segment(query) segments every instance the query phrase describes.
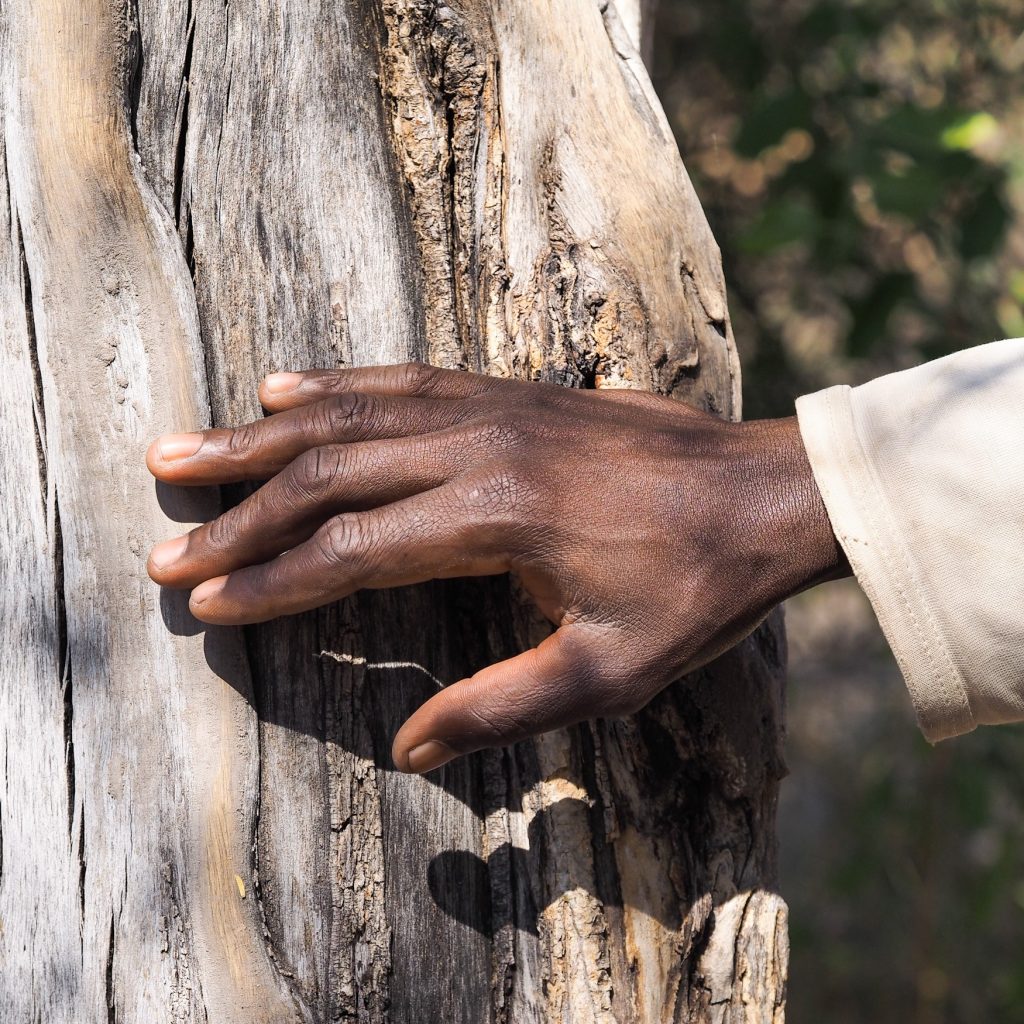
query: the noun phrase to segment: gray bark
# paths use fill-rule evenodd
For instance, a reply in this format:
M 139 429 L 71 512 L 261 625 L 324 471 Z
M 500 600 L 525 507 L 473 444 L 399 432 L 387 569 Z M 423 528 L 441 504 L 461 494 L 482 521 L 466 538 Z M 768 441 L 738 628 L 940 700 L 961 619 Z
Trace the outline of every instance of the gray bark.
M 142 454 L 155 434 L 258 417 L 256 383 L 270 370 L 413 360 L 585 387 L 645 387 L 738 418 L 739 379 L 718 253 L 636 49 L 643 5 L 581 0 L 463 0 L 448 7 L 425 0 L 215 0 L 3 0 L 0 4 L 0 490 L 0 764 L 0 1020 L 14 1022 L 499 1021 L 782 1021 L 787 955 L 785 904 L 775 894 L 774 812 L 781 761 L 783 633 L 776 617 L 726 657 L 666 691 L 635 718 L 591 724 L 460 761 L 428 779 L 398 775 L 389 764 L 390 736 L 433 689 L 537 641 L 546 628 L 501 578 L 364 593 L 322 611 L 249 629 L 200 629 L 179 597 L 158 593 L 143 571 L 148 548 L 241 495 L 238 489 L 181 496 L 152 486 Z

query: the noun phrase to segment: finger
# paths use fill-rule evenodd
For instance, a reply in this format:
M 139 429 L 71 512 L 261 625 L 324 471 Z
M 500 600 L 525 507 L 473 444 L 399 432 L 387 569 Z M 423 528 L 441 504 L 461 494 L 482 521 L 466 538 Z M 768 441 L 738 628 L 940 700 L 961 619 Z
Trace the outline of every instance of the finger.
M 271 374 L 260 385 L 259 398 L 266 409 L 276 411 L 293 408 L 349 391 L 371 394 L 426 399 L 462 399 L 486 393 L 506 383 L 502 379 L 465 371 L 444 369 L 419 362 L 403 364 L 346 369 L 314 370 Z
M 262 565 L 253 565 L 207 581 L 193 591 L 189 605 L 194 615 L 205 622 L 225 624 L 253 623 L 322 606 L 361 589 L 401 586 L 431 579 L 493 574 L 508 571 L 508 558 L 502 549 L 502 530 L 472 507 L 464 505 L 451 484 L 377 509 L 338 515 L 319 528 L 309 540 Z
M 147 453 L 147 465 L 157 479 L 176 484 L 197 485 L 265 479 L 280 471 L 303 452 L 316 446 L 419 435 L 442 430 L 470 416 L 474 411 L 459 403 L 343 392 L 294 410 L 285 412 L 232 429 L 215 429 L 189 434 L 165 435 L 155 440 Z
M 163 586 L 192 588 L 204 581 L 248 565 L 265 562 L 311 537 L 328 518 L 344 511 L 355 511 L 385 505 L 444 484 L 473 457 L 472 449 L 449 432 L 409 438 L 310 448 L 254 493 L 213 521 L 199 526 L 186 535 L 160 544 L 152 551 L 147 568 L 151 577 Z
M 617 698 L 606 695 L 603 677 L 614 654 L 604 655 L 609 643 L 597 628 L 577 623 L 561 627 L 536 648 L 484 669 L 470 678 L 447 687 L 422 705 L 403 725 L 393 741 L 393 759 L 400 771 L 425 773 L 458 756 L 484 748 L 502 746 L 601 714 L 622 713 Z M 600 706 L 595 706 L 595 693 L 600 694 Z M 622 707 L 631 706 L 624 693 Z

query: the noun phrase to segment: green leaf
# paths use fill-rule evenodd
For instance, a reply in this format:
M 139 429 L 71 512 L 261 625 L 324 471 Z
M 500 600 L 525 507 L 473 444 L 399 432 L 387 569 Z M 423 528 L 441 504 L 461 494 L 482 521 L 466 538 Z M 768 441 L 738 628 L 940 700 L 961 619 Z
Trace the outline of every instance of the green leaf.
M 927 109 L 907 105 L 897 108 L 887 117 L 874 126 L 873 134 L 878 143 L 924 158 L 933 158 L 935 154 L 951 148 L 944 141 L 948 132 L 962 126 L 969 115 L 962 110 L 946 107 Z
M 944 130 L 940 136 L 942 145 L 949 150 L 971 150 L 993 138 L 999 132 L 999 123 L 991 114 L 980 112 L 959 119 Z

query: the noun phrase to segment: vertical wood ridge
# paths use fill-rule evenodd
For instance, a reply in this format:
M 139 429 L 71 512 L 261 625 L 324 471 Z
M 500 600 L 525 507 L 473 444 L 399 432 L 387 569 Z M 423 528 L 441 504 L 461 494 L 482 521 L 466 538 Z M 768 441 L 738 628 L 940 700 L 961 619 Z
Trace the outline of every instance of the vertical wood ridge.
M 424 780 L 394 773 L 388 754 L 394 729 L 435 688 L 538 641 L 546 629 L 501 580 L 439 583 L 359 597 L 288 621 L 200 635 L 173 597 L 159 598 L 143 574 L 146 549 L 172 532 L 141 469 L 145 441 L 160 431 L 256 418 L 256 382 L 269 370 L 421 359 L 576 386 L 650 388 L 737 418 L 738 375 L 718 256 L 636 52 L 643 2 L 354 0 L 238 5 L 158 0 L 5 0 L 0 16 L 0 197 L 0 342 L 13 370 L 0 384 L 1 487 L 33 514 L 6 525 L 18 542 L 0 548 L 2 580 L 32 578 L 31 589 L 1 589 L 0 734 L 5 771 L 0 781 L 0 955 L 11 968 L 0 988 L 0 1018 L 163 1022 L 492 1020 L 500 1024 L 780 1021 L 785 991 L 785 907 L 774 892 L 773 801 L 781 771 L 781 653 L 776 622 L 630 720 L 598 723 L 463 760 Z M 214 496 L 162 494 L 164 511 L 189 521 L 215 513 Z M 67 846 L 37 858 L 26 806 Z M 18 901 L 25 892 L 44 893 L 33 921 Z M 58 590 L 66 593 L 62 651 Z
M 35 432 L 41 494 L 46 501 L 48 493 L 48 485 L 45 414 L 41 373 L 39 362 L 34 315 L 31 276 L 24 250 L 24 242 L 19 223 L 14 218 L 14 230 L 17 237 L 21 279 L 23 284 L 22 298 L 27 336 L 27 354 L 32 369 L 33 389 L 33 425 Z
M 226 1020 L 297 1019 L 292 997 L 268 960 L 250 902 L 240 903 L 234 879 L 250 874 L 253 789 L 249 775 L 253 726 L 245 701 L 245 670 L 229 632 L 207 638 L 211 658 L 221 657 L 237 692 L 211 671 L 198 639 L 168 632 L 184 625 L 142 582 L 145 551 L 167 529 L 141 462 L 144 445 L 158 431 L 205 418 L 194 302 L 175 239 L 136 168 L 126 93 L 140 69 L 135 11 L 97 0 L 84 4 L 53 0 L 42 10 L 11 7 L 8 28 L 21 73 L 6 89 L 19 114 L 6 131 L 14 198 L 25 243 L 26 288 L 45 297 L 26 324 L 47 409 L 46 451 L 51 471 L 45 481 L 54 553 L 56 658 L 61 681 L 69 847 L 77 837 L 77 893 L 82 922 L 84 1004 L 110 1015 L 152 1019 L 178 971 L 168 974 L 176 949 L 156 948 L 156 921 L 168 914 L 151 866 L 162 857 L 177 861 L 179 921 L 186 947 L 202 949 L 200 984 L 181 996 Z M 118 579 L 137 579 L 142 635 L 127 636 L 133 604 Z M 156 677 L 140 696 L 134 658 L 146 658 Z M 20 924 L 16 913 L 6 928 L 16 934 Z
M 0 379 L 0 491 L 4 496 L 0 550 L 0 702 L 0 871 L 0 956 L 4 966 L 4 983 L 0 988 L 0 1019 L 72 1021 L 79 978 L 76 962 L 81 956 L 77 858 L 73 851 L 73 797 L 68 788 L 64 695 L 67 632 L 59 623 L 55 567 L 61 565 L 54 544 L 50 440 L 46 427 L 33 309 L 35 301 L 11 178 L 10 111 L 8 96 L 10 44 L 7 11 L 0 11 L 0 195 L 4 200 L 0 210 L 0 352 L 5 370 Z M 36 894 L 36 906 L 26 908 L 25 893 Z M 47 988 L 47 979 L 61 978 L 61 985 Z

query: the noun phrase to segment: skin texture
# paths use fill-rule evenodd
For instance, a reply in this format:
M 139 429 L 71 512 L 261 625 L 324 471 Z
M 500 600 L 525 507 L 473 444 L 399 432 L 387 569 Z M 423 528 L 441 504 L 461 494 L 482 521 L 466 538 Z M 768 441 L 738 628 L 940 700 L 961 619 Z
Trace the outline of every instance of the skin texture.
M 237 428 L 160 437 L 151 445 L 146 462 L 155 477 L 170 484 L 201 485 L 266 479 L 261 489 L 213 521 L 153 549 L 148 572 L 159 585 L 192 589 L 190 609 L 202 622 L 228 624 L 258 622 L 320 606 L 364 588 L 394 587 L 439 578 L 513 572 L 557 630 L 537 647 L 447 687 L 422 705 L 394 737 L 393 760 L 403 771 L 427 771 L 463 753 L 508 743 L 591 717 L 624 715 L 639 709 L 671 681 L 709 661 L 747 635 L 779 601 L 820 581 L 849 574 L 811 473 L 794 418 L 731 424 L 664 397 L 626 390 L 579 391 L 406 363 L 390 367 L 274 374 L 261 384 L 260 399 L 272 416 Z

